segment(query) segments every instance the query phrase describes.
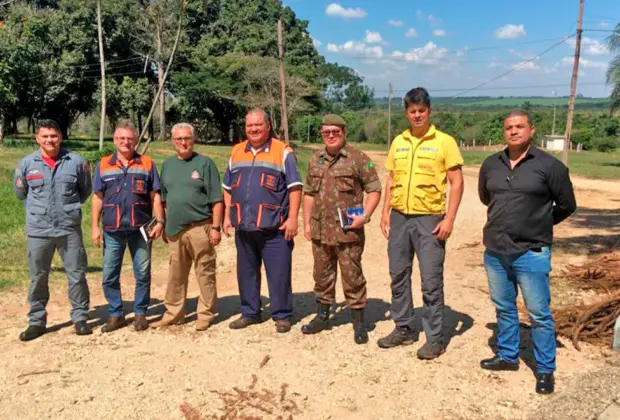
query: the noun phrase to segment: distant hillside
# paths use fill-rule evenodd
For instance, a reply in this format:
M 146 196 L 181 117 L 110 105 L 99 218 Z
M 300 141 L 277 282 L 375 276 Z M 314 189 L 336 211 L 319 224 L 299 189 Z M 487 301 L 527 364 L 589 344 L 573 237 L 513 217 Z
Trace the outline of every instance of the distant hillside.
M 432 100 L 433 106 L 437 108 L 458 108 L 462 107 L 473 108 L 511 108 L 518 107 L 528 102 L 535 107 L 553 107 L 554 98 L 550 97 L 462 97 L 458 98 L 446 97 L 434 97 Z M 575 103 L 576 108 L 583 109 L 606 109 L 609 105 L 609 98 L 581 98 L 577 97 Z M 558 108 L 568 108 L 568 97 L 558 97 L 555 102 Z M 375 102 L 379 108 L 387 108 L 388 98 L 375 98 Z M 399 109 L 402 105 L 402 98 L 392 98 L 392 106 Z

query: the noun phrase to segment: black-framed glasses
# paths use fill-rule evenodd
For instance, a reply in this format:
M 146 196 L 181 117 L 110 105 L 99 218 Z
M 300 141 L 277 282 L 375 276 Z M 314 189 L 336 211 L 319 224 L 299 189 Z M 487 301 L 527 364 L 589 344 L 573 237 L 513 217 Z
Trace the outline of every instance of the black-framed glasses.
M 322 130 L 321 132 L 322 136 L 326 137 L 330 137 L 330 135 L 336 137 L 341 136 L 343 132 L 343 131 L 338 129 L 335 129 L 331 130 Z

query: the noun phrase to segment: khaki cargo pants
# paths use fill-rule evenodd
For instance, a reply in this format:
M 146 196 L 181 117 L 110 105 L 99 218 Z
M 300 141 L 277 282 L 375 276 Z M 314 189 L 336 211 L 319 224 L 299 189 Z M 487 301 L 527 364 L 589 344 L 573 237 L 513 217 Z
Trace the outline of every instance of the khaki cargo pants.
M 210 244 L 209 237 L 211 226 L 211 220 L 195 224 L 172 237 L 168 237 L 170 259 L 168 283 L 165 298 L 166 311 L 161 322 L 166 324 L 181 323 L 185 316 L 185 304 L 189 273 L 193 263 L 200 292 L 197 307 L 197 328 L 206 328 L 211 324 L 216 313 L 217 298 L 216 279 L 216 252 L 214 246 Z

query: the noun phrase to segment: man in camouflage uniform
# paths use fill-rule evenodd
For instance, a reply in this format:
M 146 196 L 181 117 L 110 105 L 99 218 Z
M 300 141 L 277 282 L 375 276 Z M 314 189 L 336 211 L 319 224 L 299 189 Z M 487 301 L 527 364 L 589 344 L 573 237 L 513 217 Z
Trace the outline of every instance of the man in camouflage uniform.
M 361 260 L 365 242 L 364 227 L 377 206 L 381 195 L 381 185 L 373 163 L 368 156 L 350 145 L 346 145 L 346 123 L 339 115 L 326 115 L 323 119 L 321 132 L 325 146 L 324 150 L 316 152 L 310 162 L 304 192 L 304 232 L 306 239 L 311 240 L 314 260 L 313 274 L 317 304 L 317 316 L 301 328 L 304 334 L 315 334 L 330 327 L 329 318 L 330 306 L 335 300 L 336 264 L 339 263 L 347 306 L 352 310 L 355 343 L 360 344 L 368 342 L 368 335 L 364 323 L 364 309 L 367 303 L 366 282 L 362 271 Z M 362 206 L 364 210 L 362 215 L 349 217 L 350 226 L 342 228 L 338 211 Z M 364 190 L 368 196 L 364 206 Z

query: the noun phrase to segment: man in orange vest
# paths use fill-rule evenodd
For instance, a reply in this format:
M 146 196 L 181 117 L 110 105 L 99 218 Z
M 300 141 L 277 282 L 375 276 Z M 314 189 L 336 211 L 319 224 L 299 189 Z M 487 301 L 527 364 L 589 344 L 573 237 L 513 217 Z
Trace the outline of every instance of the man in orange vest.
M 271 126 L 264 110 L 257 109 L 249 111 L 245 120 L 247 140 L 234 147 L 223 181 L 225 208 L 223 231 L 228 237 L 231 226 L 235 228 L 235 241 L 237 249 L 237 273 L 240 292 L 242 316 L 230 324 L 230 329 L 241 329 L 260 322 L 261 318 L 260 288 L 261 284 L 261 263 L 265 262 L 270 299 L 271 314 L 276 324 L 276 332 L 285 333 L 290 331 L 292 312 L 291 263 L 294 244 L 293 239 L 297 234 L 300 203 L 303 184 L 292 148 L 283 142 L 270 137 Z

